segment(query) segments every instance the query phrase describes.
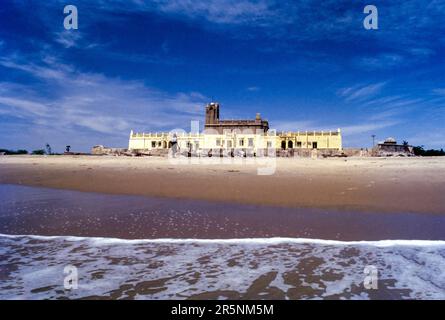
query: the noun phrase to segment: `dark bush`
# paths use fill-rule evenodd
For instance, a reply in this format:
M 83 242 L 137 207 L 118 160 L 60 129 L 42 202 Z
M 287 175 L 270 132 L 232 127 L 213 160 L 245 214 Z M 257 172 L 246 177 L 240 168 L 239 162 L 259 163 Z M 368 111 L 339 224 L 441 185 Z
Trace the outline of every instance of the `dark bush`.
M 1 149 L 0 148 L 0 153 L 4 153 L 6 155 L 15 155 L 24 154 L 28 154 L 28 151 L 23 149 L 20 149 L 16 151 L 15 150 Z
M 432 149 L 426 150 L 422 147 L 424 146 L 417 146 L 412 148 L 415 155 L 420 156 L 445 156 L 445 151 L 442 149 L 438 150 Z
M 32 155 L 44 155 L 46 153 L 45 150 L 41 149 L 36 150 L 32 151 Z

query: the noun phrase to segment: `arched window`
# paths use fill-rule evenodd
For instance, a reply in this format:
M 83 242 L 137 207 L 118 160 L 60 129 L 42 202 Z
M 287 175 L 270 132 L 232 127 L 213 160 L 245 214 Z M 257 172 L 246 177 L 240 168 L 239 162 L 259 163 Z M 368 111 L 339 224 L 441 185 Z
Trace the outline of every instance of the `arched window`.
M 293 149 L 293 141 L 288 141 L 288 147 L 289 149 Z
M 286 142 L 284 139 L 281 143 L 281 149 L 285 150 L 286 148 Z

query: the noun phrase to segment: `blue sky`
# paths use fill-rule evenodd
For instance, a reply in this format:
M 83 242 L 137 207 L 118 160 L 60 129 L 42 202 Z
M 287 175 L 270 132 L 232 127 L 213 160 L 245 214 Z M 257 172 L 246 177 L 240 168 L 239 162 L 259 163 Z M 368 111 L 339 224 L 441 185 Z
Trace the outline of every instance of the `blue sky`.
M 168 131 L 174 128 L 190 129 L 190 120 L 203 120 L 204 105 L 214 99 L 222 104 L 221 118 L 253 118 L 258 111 L 277 130 L 343 129 L 345 147 L 369 147 L 372 142 L 371 135 L 376 134 L 378 141 L 390 136 L 430 148 L 445 148 L 445 1 L 313 1 L 183 0 L 161 1 L 126 0 L 50 1 L 0 1 L 0 148 L 24 148 L 31 150 L 43 147 L 47 142 L 59 153 L 67 145 L 78 151 L 87 151 L 95 144 L 126 148 L 130 131 Z M 63 7 L 68 4 L 76 5 L 79 12 L 79 30 L 65 30 L 63 26 Z M 368 4 L 374 4 L 379 10 L 379 30 L 365 30 L 363 26 L 363 8 Z

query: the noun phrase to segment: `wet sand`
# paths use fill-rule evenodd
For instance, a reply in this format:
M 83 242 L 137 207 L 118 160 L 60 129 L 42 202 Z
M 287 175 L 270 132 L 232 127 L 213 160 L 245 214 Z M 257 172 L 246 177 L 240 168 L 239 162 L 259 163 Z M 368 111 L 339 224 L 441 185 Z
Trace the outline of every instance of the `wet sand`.
M 227 239 L 250 238 L 305 238 L 350 241 L 396 239 L 415 240 L 445 240 L 445 215 L 402 213 L 389 213 L 382 215 L 378 213 L 300 208 L 292 208 L 218 203 L 199 200 L 185 200 L 136 196 L 111 195 L 13 185 L 0 185 L 0 234 L 26 235 L 97 237 L 129 239 L 155 239 L 164 238 L 187 239 Z
M 189 163 L 175 164 L 164 158 L 147 157 L 142 158 L 85 156 L 1 156 L 0 161 L 0 183 L 6 183 L 115 194 L 132 195 L 140 195 L 186 199 L 196 199 L 244 204 L 348 210 L 353 211 L 421 213 L 445 214 L 445 158 L 388 158 L 301 159 L 275 158 L 276 171 L 271 175 L 257 175 L 257 169 L 264 165 L 256 163 L 221 163 L 221 159 L 206 159 L 199 164 Z

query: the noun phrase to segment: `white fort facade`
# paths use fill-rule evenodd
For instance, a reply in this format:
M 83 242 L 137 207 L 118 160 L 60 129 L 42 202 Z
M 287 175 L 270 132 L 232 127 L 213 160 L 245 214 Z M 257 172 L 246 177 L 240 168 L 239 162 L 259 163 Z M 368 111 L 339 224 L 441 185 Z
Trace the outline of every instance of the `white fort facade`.
M 277 132 L 269 129 L 268 121 L 262 119 L 258 113 L 254 120 L 219 120 L 219 113 L 220 104 L 216 103 L 211 103 L 206 106 L 205 123 L 203 132 L 183 132 L 139 133 L 131 131 L 129 141 L 129 150 L 135 152 L 159 154 L 172 149 L 176 152 L 185 152 L 198 155 L 213 153 L 218 154 L 228 153 L 232 154 L 257 155 L 284 151 L 292 153 L 305 150 L 310 151 L 317 150 L 330 153 L 342 150 L 342 138 L 340 129 L 333 131 L 305 131 Z

